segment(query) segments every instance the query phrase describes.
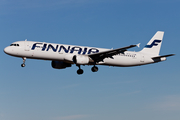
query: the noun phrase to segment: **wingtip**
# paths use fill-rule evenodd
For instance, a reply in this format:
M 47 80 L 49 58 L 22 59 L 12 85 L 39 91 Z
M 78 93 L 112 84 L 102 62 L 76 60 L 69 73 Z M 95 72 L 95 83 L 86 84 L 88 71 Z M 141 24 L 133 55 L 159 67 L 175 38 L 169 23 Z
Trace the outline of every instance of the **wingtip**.
M 140 43 L 136 45 L 139 49 L 141 43 Z

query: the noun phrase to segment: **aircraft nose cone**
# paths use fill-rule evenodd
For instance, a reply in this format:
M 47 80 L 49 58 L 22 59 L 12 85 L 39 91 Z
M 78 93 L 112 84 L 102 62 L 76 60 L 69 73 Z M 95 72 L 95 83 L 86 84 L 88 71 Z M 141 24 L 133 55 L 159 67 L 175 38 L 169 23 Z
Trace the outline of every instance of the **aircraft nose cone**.
M 8 54 L 10 53 L 10 48 L 8 47 L 7 46 L 4 50 L 5 53 Z

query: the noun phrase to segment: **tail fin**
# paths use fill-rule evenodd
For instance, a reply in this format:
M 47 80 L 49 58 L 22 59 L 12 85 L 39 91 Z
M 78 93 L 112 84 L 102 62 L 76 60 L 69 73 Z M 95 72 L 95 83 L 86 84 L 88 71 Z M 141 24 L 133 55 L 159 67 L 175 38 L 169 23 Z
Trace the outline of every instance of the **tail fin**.
M 147 44 L 140 52 L 150 54 L 152 56 L 158 56 L 160 51 L 161 46 L 163 37 L 164 36 L 164 32 L 162 31 L 157 31 L 156 33 Z

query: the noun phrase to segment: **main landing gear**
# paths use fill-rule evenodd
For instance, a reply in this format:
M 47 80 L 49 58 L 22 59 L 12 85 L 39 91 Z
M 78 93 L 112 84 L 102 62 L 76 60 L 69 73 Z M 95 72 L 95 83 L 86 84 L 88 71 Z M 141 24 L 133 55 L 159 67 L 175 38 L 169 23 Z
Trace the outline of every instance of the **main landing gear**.
M 98 71 L 98 67 L 96 67 L 95 65 L 91 68 L 92 72 L 97 72 Z
M 81 65 L 77 65 L 79 68 L 77 71 L 78 76 L 79 75 L 83 74 L 84 71 L 82 71 L 84 70 L 80 68 L 80 66 Z M 94 65 L 91 69 L 92 72 L 97 72 L 98 71 L 98 67 Z
M 83 74 L 84 71 L 80 68 L 80 66 L 81 65 L 77 65 L 79 68 L 77 71 L 78 76 L 79 75 Z
M 21 64 L 21 67 L 25 67 L 25 65 L 26 57 L 21 58 L 23 59 L 23 64 Z

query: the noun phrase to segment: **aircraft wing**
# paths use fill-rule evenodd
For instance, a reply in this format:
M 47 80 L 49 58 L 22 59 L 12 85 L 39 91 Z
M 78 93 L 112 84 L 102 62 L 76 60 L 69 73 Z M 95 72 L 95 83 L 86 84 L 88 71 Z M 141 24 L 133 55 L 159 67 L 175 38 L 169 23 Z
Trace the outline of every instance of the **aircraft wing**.
M 113 60 L 113 56 L 118 54 L 121 53 L 125 53 L 123 52 L 127 51 L 127 49 L 134 47 L 139 46 L 139 44 L 137 45 L 131 45 L 126 47 L 115 49 L 105 51 L 101 52 L 88 55 L 93 61 L 94 59 L 94 62 L 98 62 L 102 61 L 106 58 L 112 58 Z

